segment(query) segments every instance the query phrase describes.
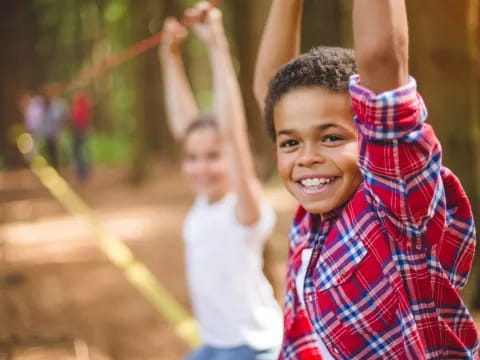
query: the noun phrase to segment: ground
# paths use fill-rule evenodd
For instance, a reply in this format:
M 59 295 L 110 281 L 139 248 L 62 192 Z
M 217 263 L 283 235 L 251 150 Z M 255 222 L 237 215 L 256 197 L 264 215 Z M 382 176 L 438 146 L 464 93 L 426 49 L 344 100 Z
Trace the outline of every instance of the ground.
M 81 217 L 70 214 L 58 204 L 29 170 L 0 171 L 0 359 L 25 360 L 126 360 L 181 359 L 190 349 L 175 333 L 174 329 L 126 279 L 123 272 L 110 262 L 97 246 L 98 242 L 88 224 Z M 102 224 L 131 248 L 137 258 L 149 268 L 179 304 L 188 309 L 189 305 L 184 272 L 181 223 L 193 199 L 175 166 L 163 163 L 151 165 L 149 178 L 140 186 L 129 185 L 126 166 L 99 166 L 89 184 L 79 185 L 67 168 L 62 173 L 91 208 Z M 279 221 L 272 240 L 274 270 L 279 299 L 283 288 L 288 230 L 296 203 L 276 182 L 265 185 L 267 196 L 276 209 Z
M 110 262 L 97 246 L 98 242 L 87 223 L 80 217 L 68 213 L 43 187 L 37 178 L 28 170 L 0 172 L 0 282 L 0 359 L 30 360 L 53 359 L 120 359 L 180 359 L 190 350 L 185 342 L 176 336 L 174 330 L 126 279 L 122 271 Z M 188 309 L 189 305 L 184 272 L 181 223 L 193 199 L 175 167 L 163 163 L 152 165 L 149 178 L 140 186 L 129 185 L 126 166 L 102 166 L 97 168 L 90 182 L 85 185 L 76 184 L 74 178 L 67 168 L 62 172 L 108 230 L 124 241 L 132 250 L 137 258 L 147 266 L 180 304 Z M 284 274 L 288 230 L 295 203 L 279 184 L 269 184 L 266 192 L 277 210 L 279 222 L 272 240 L 274 269 L 278 280 L 275 287 L 281 291 Z

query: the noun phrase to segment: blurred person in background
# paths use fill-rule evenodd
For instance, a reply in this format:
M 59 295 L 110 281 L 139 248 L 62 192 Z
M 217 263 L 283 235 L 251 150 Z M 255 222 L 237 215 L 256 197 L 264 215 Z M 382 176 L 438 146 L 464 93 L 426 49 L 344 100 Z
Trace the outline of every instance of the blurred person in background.
M 59 149 L 58 149 L 61 130 L 68 116 L 68 107 L 67 103 L 60 95 L 60 87 L 56 84 L 45 86 L 44 95 L 44 114 L 42 124 L 42 134 L 46 143 L 46 147 L 48 160 L 51 166 L 58 170 L 59 162 Z
M 196 195 L 196 199 L 186 218 L 183 230 L 186 252 L 186 270 L 193 311 L 199 326 L 201 339 L 204 345 L 188 356 L 187 360 L 259 360 L 276 359 L 282 335 L 281 310 L 273 295 L 273 291 L 263 272 L 263 250 L 276 222 L 274 210 L 264 199 L 260 183 L 255 174 L 252 155 L 248 143 L 246 123 L 241 95 L 223 28 L 220 11 L 203 2 L 193 9 L 187 10 L 186 19 L 193 24 L 194 32 L 207 46 L 213 74 L 214 116 L 200 116 L 192 91 L 187 79 L 181 56 L 181 45 L 187 35 L 187 30 L 174 19 L 167 19 L 164 25 L 164 42 L 160 49 L 169 125 L 174 135 L 181 143 L 183 149 L 182 170 Z
M 73 155 L 76 174 L 78 179 L 83 182 L 87 179 L 90 173 L 90 166 L 87 149 L 88 134 L 91 126 L 91 99 L 87 93 L 79 92 L 73 96 L 71 106 L 71 123 L 73 139 Z
M 31 152 L 30 151 L 30 156 L 35 156 L 38 151 L 38 145 L 41 138 L 41 133 L 43 121 L 45 110 L 45 101 L 44 97 L 37 92 L 32 91 L 30 94 L 26 94 L 24 98 L 21 99 L 26 103 L 22 106 L 24 115 L 25 127 L 26 131 L 31 135 L 33 142 L 33 148 Z

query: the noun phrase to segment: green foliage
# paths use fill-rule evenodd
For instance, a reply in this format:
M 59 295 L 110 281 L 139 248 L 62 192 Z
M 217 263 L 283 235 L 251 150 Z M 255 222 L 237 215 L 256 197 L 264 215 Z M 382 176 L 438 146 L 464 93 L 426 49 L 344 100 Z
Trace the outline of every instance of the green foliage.
M 131 145 L 127 138 L 114 137 L 103 134 L 94 134 L 89 140 L 89 147 L 93 163 L 117 163 L 122 162 L 128 159 L 131 152 Z
M 127 137 L 114 136 L 114 135 L 97 132 L 91 132 L 87 140 L 86 149 L 89 159 L 94 164 L 104 164 L 121 163 L 127 161 L 131 152 L 131 144 Z M 73 137 L 66 131 L 64 131 L 60 139 L 59 152 L 60 150 L 60 162 L 63 166 L 73 162 Z M 42 145 L 43 153 L 45 150 L 44 145 Z
M 104 18 L 107 22 L 111 23 L 115 23 L 121 20 L 125 15 L 127 11 L 127 6 L 125 2 L 126 1 L 117 1 L 113 2 L 110 2 L 107 7 L 104 14 Z

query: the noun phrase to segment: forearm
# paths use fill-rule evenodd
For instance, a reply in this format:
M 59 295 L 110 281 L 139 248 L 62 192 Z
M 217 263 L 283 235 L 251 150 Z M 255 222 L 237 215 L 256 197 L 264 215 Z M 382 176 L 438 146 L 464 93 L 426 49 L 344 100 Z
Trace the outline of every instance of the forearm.
M 300 41 L 303 0 L 273 0 L 266 26 L 264 30 L 258 54 L 255 71 L 254 82 L 254 91 L 257 101 L 263 110 L 264 102 L 268 89 L 269 82 L 279 68 L 295 57 L 300 53 Z
M 354 38 L 355 48 L 361 83 L 377 93 L 387 90 L 394 89 L 407 83 L 408 79 L 408 27 L 405 0 L 354 0 L 353 19 Z
M 198 108 L 190 85 L 185 72 L 183 61 L 179 53 L 177 54 L 169 52 L 165 49 L 161 49 L 160 53 L 164 87 L 164 93 L 167 116 L 169 126 L 175 138 L 180 140 L 183 136 L 185 130 L 198 114 Z
M 260 186 L 255 174 L 253 160 L 248 140 L 245 114 L 240 87 L 237 80 L 226 39 L 210 50 L 214 80 L 214 96 L 216 117 L 227 140 L 227 151 L 230 158 L 233 185 L 238 195 L 237 217 L 242 224 L 247 225 L 256 222 L 260 215 Z
M 228 133 L 236 132 L 244 130 L 246 126 L 245 114 L 240 86 L 237 80 L 228 44 L 225 38 L 217 44 L 209 49 L 209 53 L 213 77 L 213 90 L 214 106 L 215 112 L 218 118 L 217 120 L 223 132 Z

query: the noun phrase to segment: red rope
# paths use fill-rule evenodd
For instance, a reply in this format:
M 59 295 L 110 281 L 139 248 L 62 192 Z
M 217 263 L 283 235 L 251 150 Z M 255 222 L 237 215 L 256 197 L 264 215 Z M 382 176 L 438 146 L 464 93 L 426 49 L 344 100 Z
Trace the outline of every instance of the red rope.
M 81 86 L 90 81 L 100 74 L 118 66 L 127 61 L 158 45 L 162 42 L 162 32 L 160 32 L 138 42 L 129 48 L 126 49 L 119 53 L 113 55 L 99 63 L 88 66 L 81 71 L 70 83 L 67 87 L 67 91 L 73 89 L 77 86 Z M 212 8 L 220 4 L 222 0 L 212 0 L 208 2 L 210 6 L 205 12 L 205 14 Z M 182 18 L 181 24 L 187 27 L 192 25 L 186 18 Z

